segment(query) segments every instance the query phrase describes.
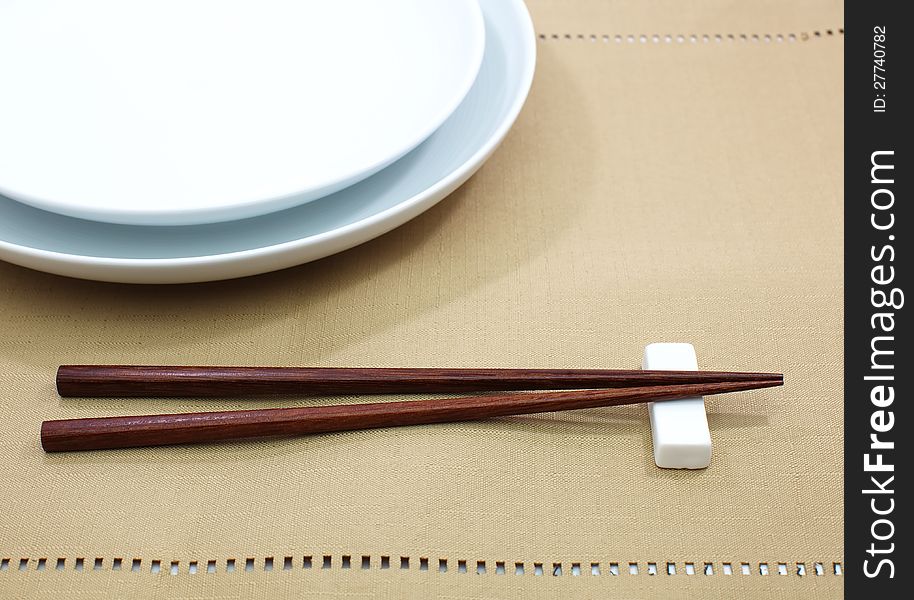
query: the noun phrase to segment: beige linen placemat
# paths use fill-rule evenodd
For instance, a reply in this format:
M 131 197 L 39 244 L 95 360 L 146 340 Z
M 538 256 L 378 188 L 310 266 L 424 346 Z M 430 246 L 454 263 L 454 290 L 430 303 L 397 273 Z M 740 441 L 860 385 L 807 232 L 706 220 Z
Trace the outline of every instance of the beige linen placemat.
M 839 597 L 843 585 L 834 565 L 842 562 L 842 303 L 842 14 L 838 3 L 632 2 L 535 0 L 529 4 L 540 36 L 537 75 L 528 104 L 504 145 L 478 174 L 439 206 L 381 239 L 318 262 L 246 280 L 177 287 L 135 287 L 70 280 L 0 263 L 0 500 L 0 596 L 231 597 L 289 595 L 486 598 L 538 595 L 593 597 Z M 711 468 L 694 472 L 659 470 L 652 462 L 649 423 L 645 407 L 605 409 L 457 424 L 197 447 L 44 455 L 37 442 L 41 419 L 245 407 L 245 401 L 63 400 L 53 392 L 54 370 L 61 363 L 118 363 L 636 368 L 645 344 L 658 341 L 692 341 L 704 368 L 785 371 L 786 387 L 707 400 L 715 451 Z M 271 405 L 304 405 L 328 400 L 284 399 Z

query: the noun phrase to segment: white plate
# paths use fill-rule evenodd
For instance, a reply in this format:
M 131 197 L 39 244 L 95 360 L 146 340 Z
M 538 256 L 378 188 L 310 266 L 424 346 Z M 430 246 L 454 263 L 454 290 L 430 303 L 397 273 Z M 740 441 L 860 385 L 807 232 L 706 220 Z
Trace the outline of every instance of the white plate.
M 485 47 L 483 18 L 477 0 L 130 0 L 11 0 L 0 2 L 0 152 L 0 192 L 10 198 L 65 215 L 110 222 L 144 225 L 209 223 L 250 217 L 298 205 L 349 186 L 398 160 L 438 129 L 465 97 L 477 75 Z
M 535 40 L 531 21 L 522 0 L 480 0 L 485 19 L 487 42 L 482 67 L 473 88 L 451 118 L 423 144 L 396 163 L 364 181 L 331 196 L 292 209 L 238 222 L 182 227 L 144 227 L 104 224 L 55 215 L 0 197 L 0 259 L 39 270 L 81 278 L 134 283 L 180 283 L 234 278 L 285 268 L 327 256 L 377 237 L 428 209 L 470 177 L 492 153 L 511 127 L 525 100 L 534 74 Z

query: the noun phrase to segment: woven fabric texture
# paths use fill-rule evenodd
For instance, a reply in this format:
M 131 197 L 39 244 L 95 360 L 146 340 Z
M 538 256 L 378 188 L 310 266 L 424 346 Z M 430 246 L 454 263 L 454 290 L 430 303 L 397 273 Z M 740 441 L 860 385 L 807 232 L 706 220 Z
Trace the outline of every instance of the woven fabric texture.
M 124 286 L 66 279 L 0 263 L 0 500 L 0 596 L 232 596 L 312 593 L 323 597 L 431 595 L 466 598 L 534 596 L 703 597 L 834 598 L 842 589 L 832 564 L 842 562 L 842 362 L 843 46 L 840 2 L 678 3 L 530 0 L 539 35 L 537 75 L 526 108 L 502 147 L 475 177 L 438 206 L 390 234 L 341 254 L 290 270 L 237 281 L 170 287 Z M 242 364 L 361 366 L 637 368 L 645 344 L 660 341 L 692 342 L 702 368 L 785 372 L 785 387 L 707 399 L 714 449 L 711 467 L 700 471 L 664 471 L 653 465 L 648 415 L 644 406 L 594 410 L 466 423 L 216 445 L 48 455 L 37 443 L 42 419 L 246 408 L 252 400 L 63 400 L 54 393 L 54 370 L 61 363 Z M 361 398 L 287 398 L 269 403 L 271 407 L 355 401 Z M 237 560 L 237 572 L 226 573 L 226 559 Z

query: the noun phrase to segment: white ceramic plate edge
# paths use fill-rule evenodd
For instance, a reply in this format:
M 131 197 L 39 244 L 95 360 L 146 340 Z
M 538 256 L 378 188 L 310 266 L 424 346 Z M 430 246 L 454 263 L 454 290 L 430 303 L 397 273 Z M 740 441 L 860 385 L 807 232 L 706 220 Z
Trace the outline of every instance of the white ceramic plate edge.
M 5 261 L 45 272 L 77 278 L 119 283 L 172 284 L 211 281 L 244 277 L 296 266 L 349 249 L 394 229 L 425 211 L 457 188 L 478 170 L 497 148 L 513 125 L 525 102 L 532 82 L 535 66 L 535 36 L 531 18 L 522 0 L 515 0 L 513 5 L 524 28 L 525 62 L 521 79 L 523 92 L 518 94 L 503 121 L 487 141 L 462 165 L 424 191 L 392 207 L 358 221 L 324 233 L 265 247 L 222 254 L 162 259 L 148 259 L 97 257 L 55 252 L 23 246 L 0 240 L 0 247 Z

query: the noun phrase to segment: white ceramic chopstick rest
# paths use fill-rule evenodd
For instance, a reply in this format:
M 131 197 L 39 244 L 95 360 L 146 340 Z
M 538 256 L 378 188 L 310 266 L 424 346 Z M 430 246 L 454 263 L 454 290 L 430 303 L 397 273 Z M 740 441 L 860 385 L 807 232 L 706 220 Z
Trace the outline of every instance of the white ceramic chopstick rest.
M 649 403 L 649 407 L 655 463 L 658 467 L 676 469 L 699 469 L 708 467 L 711 459 L 712 444 L 703 397 Z M 654 343 L 645 346 L 642 368 L 646 370 L 698 370 L 697 358 L 693 345 L 686 343 Z

